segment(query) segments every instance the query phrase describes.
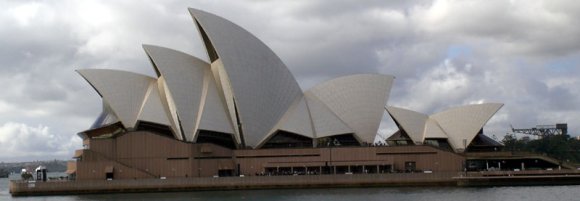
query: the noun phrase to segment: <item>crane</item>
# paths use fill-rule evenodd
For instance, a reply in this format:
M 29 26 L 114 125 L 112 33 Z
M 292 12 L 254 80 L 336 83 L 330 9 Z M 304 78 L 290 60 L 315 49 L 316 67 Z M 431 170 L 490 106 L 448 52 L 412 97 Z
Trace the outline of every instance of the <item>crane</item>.
M 567 129 L 567 123 L 557 123 L 559 124 L 551 125 L 537 125 L 537 126 L 533 128 L 519 129 L 513 128 L 513 126 L 511 126 L 512 130 L 513 133 L 517 133 L 542 137 L 554 135 L 566 135 L 568 134 Z

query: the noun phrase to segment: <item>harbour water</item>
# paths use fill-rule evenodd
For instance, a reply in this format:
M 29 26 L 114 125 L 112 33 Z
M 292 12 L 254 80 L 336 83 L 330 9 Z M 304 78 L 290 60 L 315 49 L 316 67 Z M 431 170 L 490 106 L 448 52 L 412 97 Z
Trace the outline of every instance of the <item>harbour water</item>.
M 344 188 L 322 189 L 293 189 L 271 190 L 249 190 L 227 191 L 188 192 L 158 193 L 120 194 L 75 195 L 65 196 L 19 197 L 11 197 L 8 190 L 9 180 L 3 177 L 0 181 L 0 201 L 16 200 L 29 201 L 41 200 L 48 201 L 121 200 L 190 200 L 225 201 L 244 200 L 259 201 L 263 200 L 306 201 L 372 201 L 376 200 L 384 201 L 388 200 L 405 201 L 420 201 L 424 200 L 435 201 L 476 201 L 480 200 L 499 201 L 526 201 L 530 200 L 545 201 L 576 201 L 580 200 L 580 186 L 544 186 L 522 187 L 501 187 L 479 188 L 441 187 L 408 187 Z

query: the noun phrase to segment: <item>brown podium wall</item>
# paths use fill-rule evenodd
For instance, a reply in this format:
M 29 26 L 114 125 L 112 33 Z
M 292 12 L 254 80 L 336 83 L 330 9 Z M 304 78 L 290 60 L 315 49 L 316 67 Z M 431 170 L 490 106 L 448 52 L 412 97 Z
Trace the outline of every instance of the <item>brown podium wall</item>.
M 435 172 L 446 172 L 461 171 L 465 160 L 463 156 L 450 152 L 441 150 L 428 146 L 361 147 L 305 148 L 232 150 L 212 144 L 198 144 L 182 142 L 167 136 L 163 136 L 144 131 L 131 132 L 109 139 L 91 139 L 89 148 L 82 151 L 82 155 L 77 162 L 77 180 L 105 180 L 105 167 L 114 166 L 114 179 L 131 179 L 156 178 L 211 177 L 218 174 L 218 170 L 231 170 L 237 173 L 239 164 L 239 173 L 250 176 L 265 171 L 265 167 L 300 167 L 333 166 L 392 165 L 393 169 L 403 171 L 405 162 L 415 162 L 417 170 L 431 170 Z

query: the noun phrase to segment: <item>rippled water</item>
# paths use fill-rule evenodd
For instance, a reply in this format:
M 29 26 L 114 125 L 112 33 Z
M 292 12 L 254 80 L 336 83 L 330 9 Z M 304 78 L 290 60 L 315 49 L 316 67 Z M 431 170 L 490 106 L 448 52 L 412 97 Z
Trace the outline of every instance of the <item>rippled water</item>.
M 395 188 L 384 187 L 370 188 L 345 188 L 323 189 L 295 189 L 273 190 L 250 190 L 228 191 L 190 192 L 166 193 L 113 194 L 104 195 L 47 196 L 39 197 L 22 197 L 12 198 L 8 192 L 8 179 L 0 179 L 0 201 L 11 200 L 44 200 L 49 201 L 112 200 L 215 200 L 246 200 L 257 201 L 261 200 L 332 201 L 387 201 L 391 200 L 396 201 L 474 201 L 482 200 L 497 201 L 527 201 L 529 200 L 536 201 L 580 201 L 580 186 L 548 186 L 526 187 L 501 187 L 479 188 L 437 187 L 407 187 L 403 188 L 399 187 Z

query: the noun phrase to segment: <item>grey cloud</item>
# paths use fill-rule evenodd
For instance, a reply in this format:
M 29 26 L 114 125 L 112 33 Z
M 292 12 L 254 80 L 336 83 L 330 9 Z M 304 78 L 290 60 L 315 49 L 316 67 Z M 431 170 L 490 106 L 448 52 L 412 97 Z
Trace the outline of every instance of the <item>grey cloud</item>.
M 552 56 L 560 56 L 577 52 L 580 50 L 576 45 L 580 40 L 580 27 L 572 26 L 577 20 L 580 7 L 571 2 L 566 1 L 570 6 L 563 6 L 565 1 L 486 1 L 435 1 L 434 5 L 427 7 L 419 7 L 414 10 L 416 16 L 415 20 L 421 25 L 421 29 L 442 38 L 459 39 L 472 39 L 490 42 L 498 47 L 498 52 L 521 55 Z
M 0 82 L 11 84 L 0 96 L 0 111 L 10 114 L 0 116 L 0 125 L 13 122 L 12 127 L 33 128 L 42 124 L 49 128 L 42 139 L 52 138 L 71 143 L 63 150 L 39 145 L 40 149 L 58 152 L 58 157 L 69 157 L 65 153 L 72 153 L 77 137 L 73 134 L 88 128 L 101 109 L 100 97 L 73 70 L 80 68 L 112 68 L 154 75 L 140 44 L 153 44 L 180 50 L 207 60 L 207 57 L 186 7 L 196 7 L 222 16 L 249 30 L 273 49 L 288 66 L 304 89 L 338 76 L 356 73 L 382 73 L 395 75 L 396 79 L 390 96 L 389 105 L 408 107 L 426 113 L 434 113 L 449 107 L 477 102 L 502 102 L 506 104 L 486 127 L 486 133 L 502 136 L 511 124 L 526 128 L 538 124 L 568 121 L 571 131 L 578 132 L 580 124 L 573 122 L 579 118 L 580 91 L 576 86 L 580 83 L 578 63 L 580 54 L 580 27 L 572 26 L 580 23 L 580 4 L 568 1 L 516 1 L 512 4 L 502 1 L 385 1 L 375 0 L 363 3 L 356 1 L 218 1 L 206 0 L 194 2 L 176 0 L 162 3 L 156 2 L 138 3 L 131 1 L 107 2 L 47 1 L 18 1 L 0 2 L 7 11 L 0 14 Z M 30 2 L 40 4 L 43 9 L 25 27 L 12 15 L 12 10 Z M 395 126 L 386 115 L 380 132 L 393 132 Z M 449 49 L 458 45 L 467 49 L 468 53 L 450 56 Z M 15 150 L 37 156 L 39 150 L 10 146 Z M 89 11 L 104 11 L 97 15 Z M 453 81 L 459 81 L 460 85 L 452 85 Z
M 431 0 L 396 0 L 390 1 L 378 0 L 374 0 L 366 1 L 363 3 L 359 2 L 361 1 L 345 0 L 327 1 L 321 0 L 316 1 L 310 1 L 308 6 L 304 6 L 302 10 L 297 13 L 303 16 L 317 17 L 332 18 L 338 16 L 336 15 L 352 14 L 356 15 L 357 14 L 363 13 L 369 10 L 380 8 L 386 8 L 396 10 L 400 10 L 404 12 L 411 8 L 415 5 L 427 5 L 431 4 Z

